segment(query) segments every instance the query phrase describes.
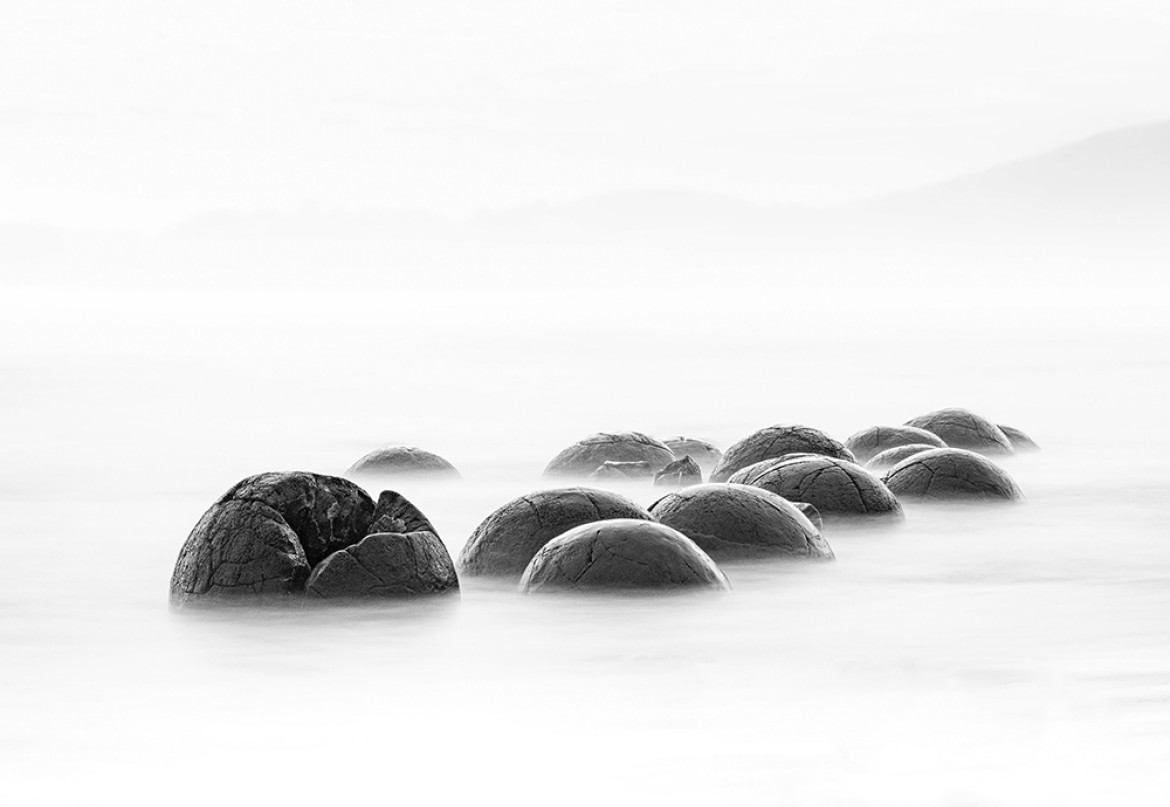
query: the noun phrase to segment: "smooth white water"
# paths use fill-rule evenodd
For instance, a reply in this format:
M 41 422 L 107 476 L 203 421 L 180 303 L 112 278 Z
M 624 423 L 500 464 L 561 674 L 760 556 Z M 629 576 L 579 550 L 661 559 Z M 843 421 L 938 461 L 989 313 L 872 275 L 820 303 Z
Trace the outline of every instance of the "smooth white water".
M 399 293 L 115 293 L 11 290 L 0 301 L 3 444 L 0 478 L 0 802 L 12 805 L 282 803 L 877 805 L 1162 805 L 1170 788 L 1170 562 L 1166 403 L 1170 389 L 1170 331 L 1161 301 L 1095 294 L 939 299 L 815 290 L 664 296 L 639 291 L 554 295 Z M 509 587 L 466 579 L 458 603 L 278 612 L 171 613 L 166 600 L 171 566 L 188 531 L 212 500 L 244 475 L 265 470 L 340 471 L 380 443 L 418 444 L 446 456 L 464 472 L 462 483 L 399 486 L 430 517 L 454 554 L 481 518 L 512 497 L 540 487 L 543 464 L 563 446 L 593 431 L 630 429 L 705 437 L 725 446 L 765 424 L 806 423 L 843 438 L 857 429 L 959 404 L 1030 432 L 1044 451 L 1003 461 L 1028 497 L 1022 506 L 969 509 L 912 507 L 898 530 L 826 532 L 836 563 L 728 566 L 729 595 L 602 599 L 522 598 Z M 662 491 L 636 484 L 621 490 L 646 505 Z

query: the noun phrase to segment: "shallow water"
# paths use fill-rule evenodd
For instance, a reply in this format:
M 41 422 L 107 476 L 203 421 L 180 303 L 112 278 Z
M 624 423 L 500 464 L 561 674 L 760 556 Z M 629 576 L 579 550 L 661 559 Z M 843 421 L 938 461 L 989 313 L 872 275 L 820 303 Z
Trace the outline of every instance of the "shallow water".
M 681 318 L 687 300 L 638 298 L 623 308 L 569 297 L 500 295 L 460 299 L 442 295 L 76 293 L 18 291 L 0 301 L 4 459 L 0 466 L 0 755 L 5 804 L 287 802 L 423 799 L 435 802 L 913 805 L 1163 803 L 1170 786 L 1170 551 L 1166 533 L 1170 330 L 1156 300 L 1015 299 L 991 311 L 975 300 L 923 301 L 912 317 L 892 314 L 908 303 L 860 295 L 835 303 L 829 322 L 811 294 L 784 300 L 710 296 Z M 242 476 L 267 469 L 340 471 L 377 444 L 400 441 L 437 450 L 463 470 L 462 483 L 400 485 L 431 518 L 454 554 L 481 519 L 506 500 L 541 486 L 540 469 L 562 446 L 593 431 L 630 429 L 705 437 L 725 446 L 756 428 L 780 421 L 818 426 L 838 437 L 945 405 L 964 405 L 1030 432 L 1044 451 L 1003 461 L 1028 498 L 1022 505 L 970 509 L 910 506 L 900 528 L 826 531 L 836 563 L 727 565 L 730 594 L 607 598 L 521 598 L 511 586 L 466 579 L 458 601 L 365 608 L 172 613 L 166 604 L 170 569 L 186 534 L 209 503 Z M 647 505 L 663 491 L 629 484 L 620 490 Z

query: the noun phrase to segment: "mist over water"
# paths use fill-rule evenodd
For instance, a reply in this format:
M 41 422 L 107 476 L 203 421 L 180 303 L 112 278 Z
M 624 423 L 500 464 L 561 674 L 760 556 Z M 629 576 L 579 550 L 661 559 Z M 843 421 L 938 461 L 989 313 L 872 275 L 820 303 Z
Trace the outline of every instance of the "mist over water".
M 1170 780 L 1170 546 L 1165 542 L 1170 338 L 1160 301 L 1097 293 L 938 297 L 864 290 L 762 287 L 755 294 L 602 288 L 592 292 L 90 291 L 11 290 L 0 301 L 5 460 L 0 465 L 0 643 L 0 755 L 7 804 L 429 801 L 437 803 L 1016 804 L 1159 804 Z M 1044 449 L 1002 461 L 1028 497 L 1020 506 L 970 508 L 911 506 L 899 528 L 825 529 L 836 563 L 726 565 L 733 591 L 722 595 L 599 598 L 519 597 L 512 586 L 467 578 L 457 601 L 357 608 L 170 612 L 166 586 L 181 543 L 204 509 L 241 476 L 272 469 L 340 473 L 366 451 L 388 442 L 418 445 L 445 455 L 463 472 L 462 482 L 397 486 L 429 516 L 454 555 L 481 519 L 510 498 L 544 486 L 542 467 L 562 446 L 600 429 L 705 437 L 724 447 L 765 424 L 803 422 L 839 437 L 955 404 L 1028 431 Z M 664 491 L 633 483 L 618 489 L 646 506 Z

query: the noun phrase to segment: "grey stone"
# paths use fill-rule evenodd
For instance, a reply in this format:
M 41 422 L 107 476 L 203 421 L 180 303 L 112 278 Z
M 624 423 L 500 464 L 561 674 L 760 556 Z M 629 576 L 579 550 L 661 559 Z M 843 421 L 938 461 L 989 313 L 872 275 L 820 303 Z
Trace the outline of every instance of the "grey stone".
M 490 576 L 519 577 L 535 554 L 552 539 L 564 532 L 580 525 L 608 519 L 635 519 L 651 521 L 652 517 L 643 507 L 616 493 L 579 487 L 572 487 L 533 492 L 509 502 L 498 509 L 480 523 L 459 554 L 458 567 L 463 576 Z
M 869 471 L 883 471 L 892 467 L 910 456 L 939 447 L 932 444 L 907 444 L 885 450 L 873 457 L 865 466 Z
M 1030 452 L 1040 450 L 1040 446 L 1031 439 L 1026 433 L 1016 428 L 1002 424 L 998 424 L 1000 428 L 1008 438 L 1016 452 Z
M 368 535 L 355 545 L 331 554 L 313 570 L 306 587 L 308 596 L 326 599 L 397 598 L 446 593 L 459 590 L 458 579 L 450 556 L 440 539 L 432 532 L 423 530 L 405 533 L 378 532 Z
M 814 505 L 827 523 L 840 518 L 865 517 L 903 518 L 902 509 L 896 498 L 881 480 L 853 462 L 821 455 L 804 453 L 790 455 L 774 460 L 760 462 L 743 469 L 732 476 L 732 482 L 760 487 L 794 502 L 805 502 Z
M 351 466 L 345 473 L 351 476 L 376 476 L 391 477 L 414 476 L 438 479 L 450 479 L 461 478 L 458 470 L 449 462 L 441 456 L 419 448 L 402 446 L 395 446 L 375 450 L 365 455 Z
M 889 489 L 900 498 L 941 501 L 1015 501 L 1023 496 L 1013 479 L 1003 469 L 987 458 L 971 451 L 953 448 L 942 448 L 918 453 L 895 466 L 885 475 L 884 480 Z
M 556 591 L 674 589 L 698 587 L 724 590 L 728 588 L 727 580 L 711 558 L 682 533 L 657 522 L 628 519 L 615 519 L 581 525 L 554 538 L 535 555 L 525 570 L 520 583 L 520 590 L 525 593 Z
M 655 486 L 682 487 L 702 483 L 702 475 L 700 465 L 688 455 L 667 465 L 655 475 L 654 482 Z
M 823 519 L 820 513 L 815 506 L 805 502 L 793 502 L 792 504 L 803 514 L 804 514 L 818 531 L 823 530 Z
M 374 514 L 368 530 L 368 534 L 379 533 L 406 533 L 426 531 L 438 535 L 437 531 L 427 517 L 412 503 L 399 493 L 387 490 L 381 493 L 377 502 Z
M 873 426 L 853 434 L 845 441 L 845 445 L 854 455 L 856 462 L 863 464 L 888 449 L 911 444 L 924 444 L 934 447 L 943 447 L 947 445 L 942 438 L 924 429 L 911 426 Z
M 833 559 L 833 552 L 811 521 L 792 503 L 766 490 L 738 484 L 714 483 L 693 486 L 667 495 L 651 505 L 650 512 L 658 521 L 683 533 L 716 561 L 773 556 L 820 559 Z
M 792 426 L 776 425 L 759 430 L 733 445 L 726 451 L 722 460 L 711 475 L 710 482 L 724 482 L 729 480 L 734 473 L 754 463 L 793 453 L 813 453 L 853 461 L 853 456 L 845 446 L 817 429 L 796 425 Z
M 697 464 L 703 472 L 708 473 L 715 468 L 723 457 L 723 452 L 717 447 L 711 443 L 701 439 L 678 436 L 665 439 L 661 441 L 678 457 L 690 456 Z
M 548 464 L 544 471 L 544 476 L 585 478 L 606 462 L 647 462 L 653 474 L 676 458 L 668 447 L 648 435 L 636 432 L 623 433 L 598 433 L 585 438 L 561 451 Z
M 607 461 L 602 464 L 589 475 L 588 479 L 593 481 L 616 480 L 645 479 L 655 475 L 648 461 Z
M 982 417 L 968 410 L 960 408 L 944 408 L 920 416 L 908 421 L 905 425 L 924 429 L 943 439 L 948 447 L 966 449 L 990 456 L 1005 455 L 1013 453 L 1011 441 L 997 425 Z

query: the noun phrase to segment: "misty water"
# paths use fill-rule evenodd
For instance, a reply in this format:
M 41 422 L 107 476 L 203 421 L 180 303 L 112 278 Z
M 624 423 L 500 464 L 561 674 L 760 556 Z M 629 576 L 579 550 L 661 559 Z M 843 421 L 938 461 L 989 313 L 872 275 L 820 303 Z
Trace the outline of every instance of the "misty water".
M 1170 782 L 1170 542 L 1166 532 L 1170 329 L 1158 300 L 1057 288 L 1006 294 L 955 291 L 945 299 L 839 288 L 671 293 L 616 288 L 569 292 L 7 291 L 0 302 L 4 442 L 0 474 L 0 763 L 4 804 L 244 803 L 1020 805 L 1162 804 Z M 544 486 L 541 469 L 560 448 L 597 430 L 705 437 L 724 447 L 763 425 L 801 422 L 842 438 L 868 425 L 895 424 L 939 406 L 963 406 L 1030 432 L 1044 450 L 1002 461 L 1028 498 L 1017 507 L 910 507 L 899 529 L 824 530 L 838 558 L 831 564 L 763 563 L 727 567 L 729 594 L 605 598 L 521 597 L 512 586 L 465 579 L 459 600 L 361 608 L 172 613 L 167 585 L 180 545 L 206 506 L 241 477 L 260 470 L 339 472 L 371 448 L 400 442 L 440 452 L 463 472 L 462 482 L 397 486 L 429 516 L 454 555 L 480 520 L 510 498 Z M 620 490 L 645 505 L 662 493 L 648 484 Z

